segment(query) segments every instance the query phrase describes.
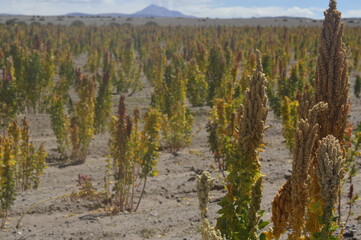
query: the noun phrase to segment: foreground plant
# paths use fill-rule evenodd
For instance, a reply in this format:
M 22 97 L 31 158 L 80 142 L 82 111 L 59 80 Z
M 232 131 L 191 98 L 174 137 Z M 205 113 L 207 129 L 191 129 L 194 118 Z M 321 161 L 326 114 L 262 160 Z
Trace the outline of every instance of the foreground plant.
M 339 142 L 336 138 L 331 135 L 327 136 L 328 137 L 323 138 L 316 153 L 317 163 L 317 174 L 319 182 L 320 188 L 320 193 L 323 205 L 323 212 L 321 220 L 322 226 L 321 233 L 314 235 L 322 239 L 329 239 L 334 231 L 335 230 L 333 216 L 334 206 L 336 205 L 338 196 L 337 196 L 340 189 L 341 183 L 345 173 L 344 168 L 345 160 L 343 156 L 343 151 Z
M 330 0 L 329 9 L 325 11 L 325 19 L 323 23 L 315 80 L 315 102 L 325 102 L 329 106 L 325 114 L 319 115 L 317 121 L 320 126 L 320 131 L 317 140 L 321 140 L 329 135 L 333 135 L 338 140 L 346 153 L 345 135 L 346 133 L 348 115 L 350 107 L 348 102 L 349 84 L 348 72 L 349 71 L 346 46 L 343 41 L 343 25 L 341 22 L 341 14 L 336 8 L 336 0 Z M 314 169 L 311 173 L 312 180 L 310 202 L 308 206 L 310 213 L 306 227 L 310 232 L 320 232 L 321 225 L 315 224 L 321 216 L 320 213 L 312 213 L 315 204 L 321 200 L 319 181 L 316 173 L 317 165 L 317 161 L 314 161 Z
M 215 230 L 210 224 L 206 216 L 208 211 L 207 204 L 208 206 L 209 197 L 209 193 L 213 185 L 214 179 L 212 178 L 211 177 L 209 172 L 204 171 L 201 176 L 197 176 L 197 191 L 199 203 L 199 207 L 201 220 L 201 228 L 202 240 L 223 240 L 223 239 L 219 230 Z
M 340 186 L 344 173 L 343 157 L 346 151 L 345 137 L 349 107 L 348 100 L 348 64 L 346 56 L 346 49 L 342 41 L 343 27 L 340 21 L 341 14 L 336 9 L 336 2 L 331 0 L 329 7 L 325 12 L 325 20 L 323 24 L 316 76 L 314 85 L 315 89 L 315 95 L 313 99 L 308 92 L 301 99 L 298 111 L 299 119 L 295 143 L 292 176 L 279 191 L 272 205 L 272 219 L 274 226 L 271 236 L 277 239 L 285 232 L 289 232 L 288 239 L 292 240 L 301 239 L 336 239 L 332 234 L 336 227 L 333 211 L 338 200 Z
M 293 155 L 292 173 L 291 177 L 279 190 L 272 204 L 273 237 L 277 239 L 289 228 L 291 228 L 293 233 L 289 235 L 289 239 L 297 239 L 301 237 L 304 226 L 307 200 L 309 195 L 309 189 L 308 185 L 310 180 L 309 172 L 313 166 L 313 150 L 317 139 L 319 127 L 317 123 L 317 116 L 327 109 L 327 105 L 323 103 L 320 103 L 309 110 L 307 115 L 299 121 L 295 139 L 295 147 Z
M 265 123 L 268 111 L 267 105 L 266 88 L 266 78 L 262 72 L 261 57 L 257 50 L 257 67 L 249 81 L 250 90 L 246 90 L 244 104 L 240 107 L 237 123 L 236 140 L 232 147 L 234 152 L 228 161 L 228 167 L 230 172 L 226 179 L 227 189 L 227 195 L 220 201 L 221 210 L 218 212 L 222 215 L 217 219 L 217 228 L 221 231 L 222 235 L 228 239 L 258 239 L 259 230 L 265 227 L 268 223 L 261 221 L 262 212 L 260 209 L 260 204 L 262 196 L 262 175 L 260 171 L 259 153 L 263 138 L 263 134 L 266 128 Z

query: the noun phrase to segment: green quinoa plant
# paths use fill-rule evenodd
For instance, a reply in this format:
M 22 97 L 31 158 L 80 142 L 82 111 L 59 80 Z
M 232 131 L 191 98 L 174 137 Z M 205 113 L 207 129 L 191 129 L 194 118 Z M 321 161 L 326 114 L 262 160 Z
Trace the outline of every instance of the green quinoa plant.
M 15 185 L 17 190 L 27 190 L 31 188 L 37 189 L 39 185 L 40 181 L 40 177 L 46 167 L 46 159 L 47 155 L 43 144 L 41 144 L 37 151 L 34 146 L 30 141 L 29 132 L 29 128 L 28 123 L 26 118 L 24 118 L 19 126 L 16 120 L 9 125 L 8 132 L 8 136 L 13 139 L 13 151 L 15 162 L 14 176 L 15 178 Z
M 106 188 L 113 183 L 111 199 L 113 200 L 114 212 L 125 211 L 137 211 L 144 193 L 148 176 L 154 176 L 158 174 L 154 169 L 157 162 L 159 141 L 159 134 L 161 122 L 161 113 L 155 109 L 149 109 L 145 115 L 144 120 L 144 130 L 139 132 L 138 127 L 140 117 L 140 113 L 137 108 L 134 112 L 134 119 L 127 115 L 125 104 L 125 96 L 121 95 L 119 104 L 117 117 L 113 117 L 113 124 L 111 130 L 111 137 L 109 142 L 110 154 L 107 160 L 107 165 Z M 136 205 L 133 205 L 136 193 L 136 187 L 141 184 L 143 185 L 141 192 Z
M 193 106 L 201 106 L 205 105 L 206 102 L 208 97 L 207 95 L 208 85 L 205 78 L 205 73 L 201 72 L 195 60 L 192 60 L 187 67 L 188 71 L 187 72 L 188 77 L 187 90 L 187 95 L 190 102 Z
M 101 133 L 105 132 L 109 124 L 109 119 L 112 113 L 112 89 L 111 72 L 108 71 L 103 73 L 103 77 L 102 82 L 99 87 L 98 93 L 96 98 L 95 107 L 95 113 L 94 126 L 95 130 L 97 133 Z
M 0 79 L 0 118 L 1 116 L 0 126 L 6 126 L 16 115 L 20 110 L 19 95 L 17 89 L 16 81 L 14 71 L 13 62 L 11 56 L 5 60 L 5 65 L 2 70 L 3 74 L 2 79 Z
M 258 236 L 258 230 L 264 228 L 268 223 L 261 221 L 262 212 L 260 209 L 260 202 L 262 194 L 262 175 L 260 171 L 259 153 L 265 129 L 265 121 L 268 113 L 266 92 L 266 79 L 262 71 L 262 67 L 259 52 L 257 52 L 257 67 L 249 81 L 250 89 L 246 91 L 245 96 L 244 103 L 241 107 L 237 116 L 236 138 L 232 145 L 233 151 L 228 162 L 229 175 L 226 178 L 227 195 L 220 202 L 221 209 L 219 210 L 220 216 L 217 221 L 217 227 L 225 238 L 229 239 L 257 239 L 260 237 L 264 238 L 266 236 Z
M 182 73 L 185 67 L 184 62 L 179 55 L 176 54 L 171 56 L 171 62 L 166 65 L 164 71 L 163 82 L 156 86 L 154 91 L 152 94 L 151 105 L 163 113 L 162 126 L 161 133 L 162 131 L 162 137 L 161 141 L 162 147 L 166 148 L 173 152 L 177 151 L 183 147 L 189 145 L 192 138 L 193 118 L 187 105 L 186 88 L 186 80 Z
M 9 137 L 0 137 L 0 216 L 2 219 L 0 226 L 0 229 L 3 229 L 5 226 L 9 211 L 14 203 L 16 195 L 15 184 L 15 167 L 16 161 L 14 156 L 13 143 L 12 139 Z
M 140 134 L 140 140 L 141 156 L 139 166 L 140 164 L 140 178 L 143 183 L 143 187 L 136 208 L 135 206 L 135 211 L 137 211 L 145 190 L 146 185 L 148 176 L 157 176 L 158 172 L 154 169 L 157 163 L 157 159 L 159 155 L 158 148 L 159 148 L 160 136 L 161 123 L 162 115 L 158 110 L 151 108 L 146 113 L 144 117 L 144 130 Z
M 118 92 L 126 92 L 130 91 L 130 95 L 131 94 L 142 89 L 142 84 L 140 78 L 142 67 L 138 61 L 135 54 L 134 49 L 133 42 L 128 38 L 125 42 L 119 57 L 120 64 L 119 71 L 119 82 L 116 82 L 116 85 Z
M 293 152 L 295 143 L 295 138 L 297 123 L 297 114 L 298 100 L 291 100 L 286 96 L 285 96 L 282 102 L 281 111 L 281 116 L 283 128 L 283 135 L 286 140 L 286 147 L 291 151 L 289 152 Z
M 79 96 L 79 101 L 75 104 L 74 109 L 74 114 L 71 120 L 70 129 L 71 127 L 71 140 L 73 149 L 70 157 L 74 162 L 84 163 L 89 150 L 89 146 L 94 134 L 94 126 L 95 88 L 96 86 L 94 78 L 83 75 L 78 71 L 78 78 L 76 84 L 76 90 Z
M 67 152 L 70 142 L 69 134 L 70 122 L 69 116 L 66 113 L 65 104 L 66 106 L 66 99 L 63 94 L 58 93 L 54 93 L 51 99 L 49 113 L 50 111 L 50 116 L 51 126 L 57 141 L 58 146 L 58 150 L 62 158 L 66 158 L 68 156 Z

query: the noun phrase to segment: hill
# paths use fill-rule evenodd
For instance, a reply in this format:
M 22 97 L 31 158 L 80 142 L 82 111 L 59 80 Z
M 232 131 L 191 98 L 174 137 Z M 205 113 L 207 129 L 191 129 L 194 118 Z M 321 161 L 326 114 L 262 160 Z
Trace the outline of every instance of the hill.
M 86 13 L 76 12 L 66 14 L 66 16 L 72 16 L 77 17 L 81 16 L 85 17 L 90 16 L 114 17 L 135 17 L 139 18 L 146 17 L 157 17 L 178 18 L 197 18 L 193 16 L 186 15 L 178 11 L 170 10 L 164 7 L 159 6 L 154 4 L 151 4 L 145 8 L 132 14 L 114 13 L 89 14 Z

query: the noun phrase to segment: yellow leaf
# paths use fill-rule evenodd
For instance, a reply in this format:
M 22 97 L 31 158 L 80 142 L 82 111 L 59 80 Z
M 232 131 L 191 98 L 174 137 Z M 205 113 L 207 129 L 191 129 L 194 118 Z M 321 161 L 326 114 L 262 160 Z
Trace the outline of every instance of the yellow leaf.
M 153 170 L 150 175 L 155 177 L 158 176 L 158 170 Z
M 268 240 L 272 240 L 273 239 L 273 235 L 271 231 L 264 232 L 265 236 L 266 234 L 266 239 Z
M 260 152 L 264 152 L 265 150 L 261 148 L 257 148 L 257 151 Z

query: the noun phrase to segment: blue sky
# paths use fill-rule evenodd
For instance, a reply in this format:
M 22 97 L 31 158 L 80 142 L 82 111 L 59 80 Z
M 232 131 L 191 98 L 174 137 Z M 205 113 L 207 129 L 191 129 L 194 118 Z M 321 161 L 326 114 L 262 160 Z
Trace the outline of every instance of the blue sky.
M 294 16 L 316 18 L 323 18 L 323 12 L 328 6 L 328 0 L 0 0 L 0 13 L 5 13 L 35 15 L 58 15 L 73 12 L 98 13 L 108 13 L 112 12 L 125 13 L 132 13 L 142 9 L 150 4 L 155 4 L 166 7 L 172 10 L 179 10 L 185 14 L 197 16 L 197 17 L 226 18 L 274 16 Z M 338 8 L 342 13 L 344 17 L 361 17 L 361 0 L 339 0 Z

